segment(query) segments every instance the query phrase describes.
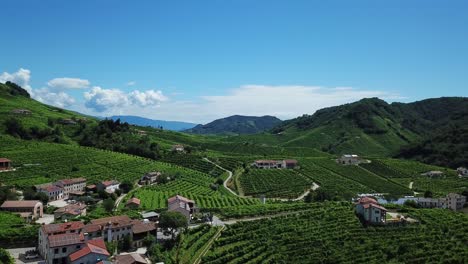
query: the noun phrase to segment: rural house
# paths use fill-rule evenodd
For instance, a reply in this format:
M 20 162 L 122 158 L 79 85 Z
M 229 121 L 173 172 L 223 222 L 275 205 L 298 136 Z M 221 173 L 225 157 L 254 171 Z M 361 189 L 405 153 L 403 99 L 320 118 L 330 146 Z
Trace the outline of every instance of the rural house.
M 297 160 L 290 159 L 288 160 L 257 160 L 251 165 L 253 166 L 260 169 L 282 169 L 280 168 L 292 169 L 296 168 L 298 163 Z
M 63 220 L 61 221 L 72 219 L 79 216 L 85 216 L 86 214 L 86 210 L 87 206 L 85 204 L 81 203 L 78 203 L 74 204 L 70 204 L 58 209 L 54 211 L 54 219 L 57 220 Z
M 115 191 L 115 190 L 119 189 L 120 182 L 113 180 L 108 180 L 110 181 L 105 181 L 101 182 L 96 185 L 98 191 L 104 191 L 108 193 L 114 193 Z
M 468 177 L 468 169 L 464 167 L 459 167 L 458 169 L 457 167 L 457 172 L 459 177 Z
M 140 199 L 134 197 L 130 199 L 127 202 L 125 207 L 131 209 L 135 209 L 139 208 L 141 202 Z
M 122 239 L 127 235 L 132 237 L 132 222 L 130 218 L 124 214 L 120 216 L 115 216 L 91 220 L 90 224 L 86 225 L 84 229 L 85 234 L 88 239 L 95 238 L 103 238 L 107 242 L 116 241 Z
M 71 179 L 66 179 L 60 180 L 55 183 L 55 185 L 60 187 L 63 188 L 63 195 L 64 199 L 68 199 L 71 192 L 79 192 L 84 191 L 84 190 L 86 186 L 86 179 L 84 178 L 73 178 Z
M 463 209 L 464 206 L 467 201 L 467 197 L 459 194 L 453 193 L 449 193 L 445 198 L 445 200 L 446 208 L 456 211 Z
M 53 201 L 60 200 L 64 199 L 64 189 L 61 187 L 54 185 L 50 184 L 46 184 L 44 185 L 40 185 L 36 186 L 36 191 L 39 192 L 45 193 L 48 196 L 49 200 L 49 201 Z
M 362 163 L 362 159 L 357 155 L 353 154 L 344 154 L 338 159 L 337 160 L 338 163 L 344 165 L 357 165 L 361 163 Z
M 34 200 L 26 200 L 22 201 L 6 201 L 0 206 L 0 210 L 7 211 L 18 214 L 23 218 L 27 219 L 28 221 L 35 220 L 39 219 L 39 218 L 43 217 L 43 205 L 40 201 Z
M 102 239 L 97 239 L 95 240 L 91 240 L 87 241 L 83 247 L 69 256 L 70 264 L 95 264 L 101 261 L 107 260 L 111 254 L 107 250 L 105 243 Z
M 356 206 L 356 212 L 366 223 L 375 224 L 381 224 L 386 222 L 386 215 L 387 211 L 384 207 L 380 206 L 376 200 L 370 197 L 362 197 L 357 201 Z
M 171 150 L 174 151 L 180 152 L 184 152 L 185 150 L 184 146 L 179 144 L 175 144 L 177 145 L 173 145 Z
M 144 246 L 143 244 L 146 237 L 150 235 L 156 236 L 157 235 L 157 231 L 156 224 L 147 220 L 133 220 L 132 223 L 133 243 L 133 247 L 139 248 Z
M 189 199 L 179 195 L 177 195 L 168 199 L 168 211 L 174 211 L 182 213 L 189 220 L 190 220 L 192 215 L 196 212 L 196 208 L 195 201 Z
M 441 171 L 430 171 L 420 174 L 423 176 L 428 176 L 432 178 L 436 177 L 440 177 L 444 175 L 445 174 Z
M 150 172 L 141 177 L 140 181 L 139 179 L 139 184 L 142 185 L 150 185 L 157 182 L 158 178 L 162 175 L 161 172 Z
M 0 158 L 0 171 L 7 171 L 12 169 L 11 162 L 12 161 L 6 158 Z

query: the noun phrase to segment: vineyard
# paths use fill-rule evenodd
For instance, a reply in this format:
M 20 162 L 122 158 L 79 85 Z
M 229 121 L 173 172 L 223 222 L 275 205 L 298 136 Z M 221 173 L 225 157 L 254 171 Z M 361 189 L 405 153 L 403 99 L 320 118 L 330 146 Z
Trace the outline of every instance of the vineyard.
M 0 173 L 0 182 L 10 185 L 15 185 L 19 187 L 24 187 L 42 183 L 50 182 L 58 179 L 76 177 L 83 177 L 87 178 L 89 183 L 94 183 L 100 180 L 110 179 L 114 179 L 122 181 L 126 179 L 135 181 L 144 174 L 150 171 L 161 171 L 167 173 L 178 173 L 192 175 L 199 175 L 206 176 L 205 174 L 171 164 L 153 161 L 148 159 L 130 155 L 84 147 L 40 142 L 36 141 L 23 141 L 4 136 L 0 136 L 0 143 L 2 146 L 0 153 L 0 157 L 7 157 L 13 161 L 13 166 L 18 169 L 13 172 Z
M 240 182 L 244 191 L 245 195 L 252 196 L 265 195 L 266 197 L 277 198 L 295 198 L 299 196 L 307 190 L 311 188 L 312 182 L 310 179 L 303 176 L 296 170 L 284 169 L 251 169 L 240 176 Z
M 388 263 L 463 263 L 468 257 L 467 237 L 468 227 L 468 215 L 436 209 L 414 210 L 408 213 L 416 219 L 421 219 L 421 224 L 416 224 L 394 227 L 389 226 L 364 228 L 357 219 L 350 204 L 344 203 L 322 203 L 313 209 L 293 215 L 289 215 L 254 221 L 240 222 L 226 228 L 205 257 L 203 263 L 211 264 L 232 263 Z
M 0 212 L 0 247 L 9 248 L 13 246 L 20 246 L 20 247 L 33 245 L 37 238 L 37 233 L 40 225 L 30 225 L 25 223 L 23 219 L 19 216 L 8 212 Z
M 203 160 L 202 157 L 194 155 L 186 154 L 175 153 L 171 153 L 163 156 L 162 161 L 165 162 L 175 164 L 184 167 L 199 171 L 205 173 L 214 177 L 220 177 L 224 172 L 223 170 L 212 164 Z

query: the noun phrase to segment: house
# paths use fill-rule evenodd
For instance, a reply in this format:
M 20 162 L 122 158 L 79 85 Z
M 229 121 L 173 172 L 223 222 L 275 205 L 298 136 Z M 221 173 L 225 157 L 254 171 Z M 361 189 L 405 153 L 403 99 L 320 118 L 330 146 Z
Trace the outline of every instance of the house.
M 457 167 L 457 172 L 459 177 L 468 177 L 468 169 L 464 167 L 459 167 L 458 169 Z
M 140 199 L 134 197 L 130 199 L 127 202 L 125 207 L 131 209 L 137 209 L 140 205 Z
M 376 200 L 370 197 L 362 197 L 357 201 L 356 206 L 356 212 L 366 223 L 373 224 L 382 224 L 386 222 L 386 215 L 387 211 L 384 207 L 380 206 Z
M 283 160 L 282 163 L 282 168 L 291 169 L 293 169 L 297 167 L 298 163 L 298 161 L 293 159 L 289 159 L 287 160 Z
M 67 220 L 72 219 L 79 216 L 85 216 L 87 207 L 85 204 L 81 203 L 77 203 L 75 204 L 70 204 L 58 209 L 54 211 L 54 219 L 57 220 Z
M 12 115 L 13 114 L 26 115 L 30 115 L 33 113 L 29 110 L 25 109 L 15 109 L 11 110 Z
M 443 176 L 444 173 L 441 171 L 430 171 L 420 174 L 423 176 L 428 176 L 432 178 L 435 177 L 439 177 Z
M 459 194 L 453 193 L 449 193 L 445 198 L 445 204 L 446 208 L 456 211 L 463 209 L 464 206 L 467 201 L 467 197 Z
M 38 250 L 40 255 L 45 259 L 47 264 L 68 263 L 68 256 L 72 253 L 82 248 L 85 244 L 85 240 L 81 232 L 84 226 L 82 222 L 77 221 L 58 224 L 43 225 L 39 228 L 38 241 Z
M 134 220 L 133 222 L 132 220 L 133 227 L 132 225 L 133 239 L 133 247 L 137 248 L 145 246 L 143 244 L 146 237 L 151 235 L 156 236 L 157 234 L 157 228 L 155 223 L 147 220 Z
M 297 160 L 289 159 L 287 160 L 257 160 L 251 165 L 253 166 L 260 169 L 279 169 L 283 168 L 288 169 L 292 169 L 296 168 L 298 164 Z
M 11 160 L 10 160 L 6 158 L 0 158 L 0 171 L 7 171 L 12 169 Z
M 445 199 L 441 198 L 431 198 L 419 197 L 415 200 L 419 207 L 426 208 L 444 208 L 446 207 L 445 203 Z
M 64 199 L 68 199 L 69 198 L 69 194 L 72 192 L 84 191 L 84 190 L 86 186 L 86 179 L 81 177 L 79 178 L 65 179 L 57 181 L 55 184 L 57 186 L 63 188 L 63 193 Z
M 61 187 L 51 184 L 47 184 L 43 185 L 37 185 L 36 187 L 36 191 L 45 193 L 48 196 L 49 200 L 49 201 L 53 201 L 60 200 L 64 199 L 64 189 Z
M 362 159 L 357 155 L 353 154 L 344 154 L 338 159 L 337 160 L 338 163 L 344 165 L 357 165 L 361 163 L 362 163 Z
M 85 243 L 84 247 L 73 253 L 69 255 L 70 264 L 95 264 L 101 261 L 105 261 L 109 258 L 111 254 L 107 250 L 105 243 L 102 239 L 97 239 L 95 240 L 90 240 Z
M 104 191 L 108 193 L 114 193 L 115 191 L 115 190 L 119 189 L 119 187 L 120 183 L 114 180 L 108 180 L 110 181 L 105 181 L 101 182 L 96 185 L 98 191 Z
M 42 217 L 43 217 L 43 205 L 40 201 L 34 200 L 27 200 L 23 201 L 6 201 L 0 206 L 0 210 L 7 211 L 19 214 L 22 218 L 24 218 L 28 220 L 36 220 Z
M 142 255 L 137 253 L 132 253 L 128 254 L 122 254 L 115 257 L 115 259 L 114 263 L 117 264 L 147 264 L 151 263 Z
M 97 186 L 94 184 L 92 184 L 87 186 L 86 185 L 85 190 L 86 192 L 90 192 L 92 193 L 97 191 Z
M 91 220 L 90 224 L 86 225 L 83 230 L 84 234 L 87 239 L 102 238 L 107 242 L 116 241 L 123 239 L 126 235 L 132 237 L 132 228 L 133 224 L 130 218 L 124 214 L 120 216 L 115 216 L 97 219 Z
M 141 177 L 140 181 L 139 179 L 139 184 L 142 185 L 150 185 L 157 182 L 158 178 L 162 175 L 161 172 L 150 172 Z
M 175 144 L 177 145 L 173 145 L 171 150 L 174 151 L 180 152 L 184 152 L 185 150 L 184 146 L 179 144 Z
M 189 199 L 179 195 L 177 195 L 168 199 L 168 211 L 173 211 L 182 213 L 188 220 L 190 220 L 192 215 L 197 211 L 195 203 L 195 201 Z
M 149 212 L 144 212 L 140 213 L 143 219 L 155 222 L 156 221 L 159 219 L 159 214 L 155 212 L 151 211 Z

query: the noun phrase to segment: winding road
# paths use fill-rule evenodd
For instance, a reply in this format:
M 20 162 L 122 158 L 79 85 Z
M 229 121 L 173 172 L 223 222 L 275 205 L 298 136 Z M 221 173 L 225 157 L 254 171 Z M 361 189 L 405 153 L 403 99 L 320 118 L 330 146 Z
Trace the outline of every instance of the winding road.
M 207 162 L 208 162 L 225 171 L 228 172 L 228 178 L 223 182 L 223 186 L 230 192 L 234 195 L 240 197 L 239 195 L 227 186 L 227 184 L 232 177 L 233 175 L 232 171 L 230 171 L 224 168 L 213 162 L 207 158 L 202 158 Z

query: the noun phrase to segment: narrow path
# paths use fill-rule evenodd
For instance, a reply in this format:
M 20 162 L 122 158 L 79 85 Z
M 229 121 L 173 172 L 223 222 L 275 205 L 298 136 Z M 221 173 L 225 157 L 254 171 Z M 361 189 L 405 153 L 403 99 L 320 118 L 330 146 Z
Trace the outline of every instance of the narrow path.
M 208 162 L 225 171 L 228 172 L 228 178 L 223 182 L 223 186 L 230 192 L 234 195 L 239 197 L 239 195 L 227 186 L 227 184 L 232 177 L 233 175 L 232 171 L 230 171 L 211 161 L 207 158 L 202 158 L 207 162 Z
M 410 182 L 409 185 L 409 189 L 412 189 L 413 185 L 414 182 Z
M 114 207 L 114 210 L 117 210 L 120 203 L 126 195 L 127 194 L 123 194 L 121 195 L 116 199 Z
M 201 262 L 202 257 L 206 255 L 206 254 L 209 250 L 214 242 L 215 241 L 221 236 L 221 233 L 225 228 L 223 225 L 217 232 L 210 240 L 206 245 L 205 243 L 205 247 L 200 254 L 194 261 L 193 263 L 196 264 L 202 263 Z

